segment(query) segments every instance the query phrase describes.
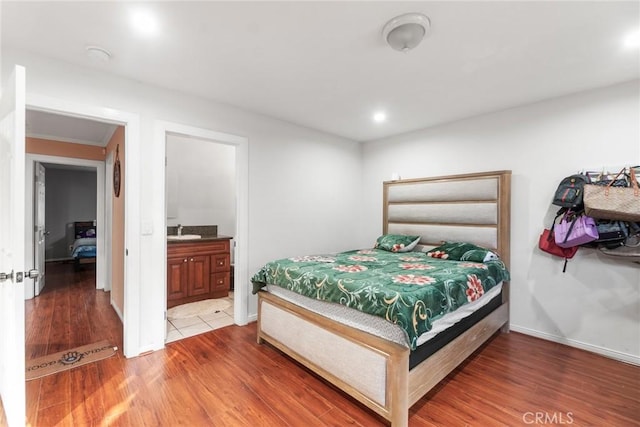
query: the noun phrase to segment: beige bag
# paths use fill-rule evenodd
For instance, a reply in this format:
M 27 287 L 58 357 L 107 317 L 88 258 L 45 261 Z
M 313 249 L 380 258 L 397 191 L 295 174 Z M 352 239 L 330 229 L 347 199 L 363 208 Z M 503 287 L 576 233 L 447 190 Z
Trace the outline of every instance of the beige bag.
M 614 178 L 608 186 L 589 184 L 584 185 L 584 198 L 585 212 L 588 216 L 599 219 L 605 219 L 636 222 L 640 221 L 640 189 L 637 182 L 634 168 L 630 168 L 630 175 L 631 187 L 613 187 Z M 626 170 L 624 169 L 616 176 L 616 179 Z

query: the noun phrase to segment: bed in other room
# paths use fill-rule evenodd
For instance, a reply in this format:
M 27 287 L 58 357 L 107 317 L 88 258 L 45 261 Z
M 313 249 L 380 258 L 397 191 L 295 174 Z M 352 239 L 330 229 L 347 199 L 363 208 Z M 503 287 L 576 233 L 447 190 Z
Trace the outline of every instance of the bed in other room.
M 97 254 L 96 249 L 96 230 L 95 221 L 79 221 L 74 223 L 74 235 L 75 239 L 71 249 L 71 255 L 74 261 L 74 264 L 77 270 L 81 264 L 95 264 Z
M 402 312 L 389 313 L 389 307 L 397 308 L 397 304 L 386 304 L 382 318 L 350 308 L 363 305 L 354 299 L 353 289 L 340 280 L 326 279 L 341 284 L 334 291 L 343 293 L 344 301 L 338 304 L 314 299 L 312 295 L 299 295 L 294 287 L 304 288 L 303 281 L 320 294 L 326 283 L 304 274 L 290 274 L 300 267 L 305 268 L 317 257 L 292 257 L 281 264 L 268 264 L 254 276 L 254 290 L 263 289 L 258 292 L 258 342 L 266 341 L 335 385 L 389 421 L 395 427 L 408 425 L 409 408 L 498 330 L 508 331 L 509 307 L 508 273 L 497 277 L 492 285 L 483 289 L 463 307 L 474 306 L 467 314 L 439 325 L 440 318 L 447 318 L 440 313 L 431 325 L 428 319 L 435 307 L 412 304 Z M 451 261 L 457 271 L 462 262 L 473 270 L 467 275 L 473 275 L 485 269 L 482 264 L 502 264 L 505 269 L 509 266 L 510 214 L 510 171 L 491 172 L 383 182 L 383 235 L 420 236 L 413 250 L 399 255 L 405 259 L 407 280 L 420 276 L 418 270 L 432 271 L 442 248 L 450 249 L 464 242 L 465 253 L 471 248 L 489 249 L 473 255 L 481 259 Z M 383 261 L 388 256 L 377 248 L 338 255 L 323 255 L 319 261 L 331 270 L 337 261 L 341 269 L 368 268 L 368 263 L 398 264 L 396 260 Z M 299 281 L 298 286 L 289 282 L 289 289 L 274 285 L 278 275 Z M 459 285 L 459 302 L 475 287 Z M 356 293 L 363 299 L 371 298 L 366 286 Z M 346 260 L 355 257 L 357 268 Z M 488 253 L 500 255 L 496 262 Z M 447 283 L 446 274 L 441 280 Z M 388 297 L 396 295 L 392 290 Z M 406 328 L 398 328 L 401 322 Z

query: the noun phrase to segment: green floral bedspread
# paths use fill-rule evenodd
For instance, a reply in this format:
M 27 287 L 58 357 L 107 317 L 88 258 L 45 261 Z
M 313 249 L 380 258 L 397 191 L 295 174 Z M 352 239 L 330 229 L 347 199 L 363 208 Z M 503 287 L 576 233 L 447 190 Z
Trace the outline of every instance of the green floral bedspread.
M 410 347 L 415 350 L 417 338 L 431 329 L 433 321 L 465 304 L 480 298 L 483 294 L 503 280 L 509 280 L 509 274 L 501 260 L 494 260 L 483 263 L 445 260 L 428 257 L 422 252 L 394 253 L 376 249 L 366 249 L 327 255 L 306 256 L 282 259 L 270 262 L 252 277 L 255 293 L 267 284 L 278 286 L 315 299 L 337 303 L 380 317 L 400 326 L 406 332 Z

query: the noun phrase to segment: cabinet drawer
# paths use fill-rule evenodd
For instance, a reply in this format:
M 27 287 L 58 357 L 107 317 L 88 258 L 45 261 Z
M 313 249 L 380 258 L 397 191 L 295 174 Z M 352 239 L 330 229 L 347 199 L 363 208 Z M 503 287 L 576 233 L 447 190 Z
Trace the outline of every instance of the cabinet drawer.
M 213 253 L 229 253 L 230 249 L 230 245 L 229 240 L 204 241 L 200 240 L 185 242 L 174 242 L 167 244 L 167 251 L 168 257 L 183 256 L 195 255 Z
M 227 273 L 216 273 L 211 275 L 211 285 L 213 290 L 219 290 L 223 289 L 228 290 L 230 283 L 230 275 L 227 271 Z
M 225 272 L 230 270 L 230 254 L 216 254 L 212 256 L 212 272 Z
M 215 273 L 211 275 L 211 298 L 221 298 L 229 296 L 230 275 L 229 271 L 224 273 Z

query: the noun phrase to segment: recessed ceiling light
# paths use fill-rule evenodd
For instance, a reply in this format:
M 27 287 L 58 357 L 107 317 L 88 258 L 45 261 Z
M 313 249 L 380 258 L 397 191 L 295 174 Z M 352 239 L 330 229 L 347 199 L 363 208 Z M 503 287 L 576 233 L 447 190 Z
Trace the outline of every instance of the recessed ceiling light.
M 636 30 L 636 31 L 629 33 L 626 37 L 624 41 L 624 43 L 625 47 L 629 48 L 640 47 L 640 30 Z
M 159 30 L 159 24 L 157 18 L 147 9 L 142 9 L 140 8 L 132 10 L 131 15 L 131 21 L 134 28 L 139 34 L 146 36 L 152 36 L 157 34 Z
M 373 119 L 376 123 L 380 123 L 386 121 L 387 116 L 386 115 L 384 112 L 377 112 L 373 115 Z

